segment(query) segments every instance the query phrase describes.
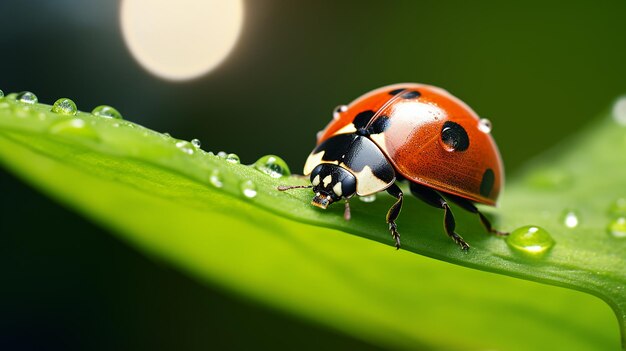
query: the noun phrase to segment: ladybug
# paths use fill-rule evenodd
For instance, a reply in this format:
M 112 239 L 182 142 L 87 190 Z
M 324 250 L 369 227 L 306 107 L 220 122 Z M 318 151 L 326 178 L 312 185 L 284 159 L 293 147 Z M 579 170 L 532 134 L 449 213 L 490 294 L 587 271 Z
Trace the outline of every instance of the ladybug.
M 488 219 L 480 212 L 475 203 L 494 206 L 504 182 L 503 166 L 498 149 L 490 133 L 491 126 L 488 120 L 482 119 L 466 104 L 443 89 L 434 86 L 412 83 L 404 83 L 382 87 L 365 94 L 348 105 L 339 106 L 333 112 L 333 120 L 317 135 L 317 144 L 305 163 L 303 173 L 310 177 L 311 186 L 282 186 L 277 189 L 282 191 L 297 188 L 312 188 L 314 195 L 312 205 L 325 209 L 332 203 L 345 199 L 345 218 L 350 219 L 349 199 L 355 195 L 365 196 L 385 191 L 397 199 L 387 213 L 386 220 L 397 249 L 401 248 L 400 235 L 395 222 L 400 213 L 404 194 L 396 182 L 406 180 L 413 195 L 429 204 L 444 211 L 444 229 L 448 236 L 465 251 L 470 247 L 455 230 L 455 219 L 447 201 L 455 203 L 464 209 L 478 215 L 483 225 L 488 232 L 500 235 L 508 234 L 494 229 Z

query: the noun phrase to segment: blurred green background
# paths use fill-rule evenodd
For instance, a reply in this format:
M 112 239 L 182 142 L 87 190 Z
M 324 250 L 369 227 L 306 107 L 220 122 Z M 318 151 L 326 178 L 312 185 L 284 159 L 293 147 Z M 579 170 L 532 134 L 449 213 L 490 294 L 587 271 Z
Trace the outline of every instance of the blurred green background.
M 246 164 L 269 152 L 281 155 L 297 173 L 314 144 L 315 132 L 327 124 L 335 105 L 348 102 L 367 91 L 383 85 L 407 81 L 442 86 L 468 103 L 482 116 L 491 119 L 509 177 L 527 160 L 586 125 L 626 89 L 626 2 L 540 1 L 513 2 L 411 1 L 327 1 L 303 2 L 246 0 L 243 30 L 233 51 L 219 67 L 201 78 L 183 82 L 166 81 L 149 74 L 135 61 L 125 45 L 119 25 L 119 2 L 103 0 L 35 0 L 31 1 L 3 0 L 0 4 L 0 88 L 5 92 L 27 90 L 35 92 L 41 102 L 51 103 L 60 97 L 70 97 L 86 112 L 101 104 L 113 105 L 129 120 L 182 139 L 200 138 L 205 150 L 236 152 Z M 0 291 L 0 342 L 7 345 L 23 344 L 26 348 L 111 349 L 130 344 L 136 348 L 204 348 L 209 340 L 225 349 L 241 349 L 251 345 L 271 345 L 278 349 L 289 349 L 292 341 L 307 338 L 318 341 L 309 348 L 373 348 L 361 342 L 234 297 L 216 288 L 208 288 L 149 258 L 144 257 L 90 223 L 29 188 L 4 170 L 0 170 L 0 274 L 3 282 Z M 278 329 L 285 337 L 279 345 L 270 333 Z

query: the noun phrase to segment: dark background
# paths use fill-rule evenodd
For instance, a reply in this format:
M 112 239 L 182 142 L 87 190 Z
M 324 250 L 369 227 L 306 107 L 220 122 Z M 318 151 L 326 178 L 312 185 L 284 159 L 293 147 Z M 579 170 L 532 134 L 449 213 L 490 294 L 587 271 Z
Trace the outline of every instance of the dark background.
M 397 82 L 420 82 L 444 87 L 474 108 L 481 116 L 491 119 L 508 175 L 514 175 L 523 162 L 585 126 L 626 89 L 626 2 L 620 0 L 596 2 L 580 1 L 471 2 L 465 1 L 318 1 L 312 2 L 247 0 L 243 32 L 233 52 L 219 68 L 200 79 L 184 82 L 168 82 L 150 75 L 137 64 L 125 46 L 119 27 L 117 0 L 1 0 L 0 5 L 0 88 L 5 92 L 32 90 L 42 102 L 50 104 L 60 97 L 71 97 L 85 112 L 100 104 L 113 105 L 129 120 L 182 139 L 200 138 L 205 150 L 236 152 L 246 164 L 267 153 L 280 154 L 297 173 L 314 144 L 315 132 L 329 121 L 332 108 L 376 87 Z M 367 348 L 360 342 L 276 313 L 195 282 L 139 254 L 101 230 L 33 190 L 2 170 L 0 183 L 0 346 L 19 344 L 24 349 L 205 348 L 209 345 L 238 350 L 250 345 L 269 345 L 278 349 L 291 349 L 295 340 L 312 339 L 311 348 Z

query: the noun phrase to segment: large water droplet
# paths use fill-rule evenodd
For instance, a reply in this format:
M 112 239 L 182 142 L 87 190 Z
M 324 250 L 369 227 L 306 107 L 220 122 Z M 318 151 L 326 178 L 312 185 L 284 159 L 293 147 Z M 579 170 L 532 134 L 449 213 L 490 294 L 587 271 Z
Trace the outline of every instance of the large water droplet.
M 177 148 L 178 148 L 185 153 L 191 155 L 194 153 L 195 148 L 191 143 L 187 141 L 182 140 L 180 141 L 179 141 L 175 144 Z
M 576 228 L 580 223 L 579 215 L 577 211 L 571 210 L 565 210 L 562 215 L 561 221 L 566 227 L 571 228 Z
M 233 153 L 231 153 L 226 156 L 226 161 L 236 164 L 240 163 L 240 159 L 238 155 Z
M 0 98 L 4 97 L 4 93 L 1 89 L 0 92 Z
M 555 242 L 549 233 L 543 228 L 537 226 L 527 225 L 514 230 L 506 239 L 508 245 L 513 249 L 519 252 L 532 255 L 540 255 L 545 253 L 554 246 Z
M 491 121 L 485 118 L 481 119 L 480 118 L 479 124 L 478 126 L 479 130 L 485 133 L 490 133 L 492 129 L 492 125 Z
M 613 118 L 618 124 L 626 126 L 626 96 L 622 96 L 624 97 L 621 97 L 614 103 L 612 111 Z
M 68 115 L 76 115 L 77 111 L 77 107 L 75 103 L 70 99 L 66 98 L 60 98 L 54 103 L 52 108 L 51 111 L 59 114 Z
M 84 120 L 77 118 L 72 118 L 58 121 L 52 124 L 49 128 L 49 132 L 52 134 L 75 138 L 97 140 L 100 138 L 94 128 L 88 124 Z
M 626 198 L 618 198 L 613 202 L 609 208 L 609 214 L 613 216 L 622 216 L 626 217 Z
M 16 100 L 21 101 L 19 102 L 30 104 L 34 104 L 38 102 L 38 99 L 35 94 L 31 93 L 33 92 L 23 91 L 25 92 L 18 93 L 16 96 Z
M 610 222 L 607 228 L 608 233 L 614 237 L 619 238 L 626 238 L 626 217 L 618 217 Z
M 219 170 L 216 170 L 218 169 L 212 171 L 209 177 L 209 183 L 218 188 L 220 188 L 223 186 L 223 182 L 222 182 Z
M 359 196 L 359 200 L 366 203 L 370 203 L 375 201 L 377 197 L 377 195 L 375 194 L 370 194 L 372 195 L 363 196 Z
M 191 143 L 196 149 L 199 149 L 201 147 L 201 143 L 199 139 L 193 139 L 192 138 Z
M 219 151 L 217 154 L 218 157 L 223 158 L 225 159 L 228 155 L 227 153 L 223 151 Z
M 258 159 L 254 164 L 254 168 L 269 175 L 270 177 L 275 178 L 279 178 L 284 176 L 288 176 L 291 174 L 288 166 L 284 160 L 279 157 L 275 155 L 267 155 Z
M 121 119 L 123 118 L 120 112 L 118 111 L 114 108 L 110 106 L 106 105 L 100 105 L 93 109 L 92 112 L 93 115 L 101 117 L 117 119 Z
M 240 188 L 244 196 L 248 198 L 252 198 L 256 197 L 257 193 L 256 187 L 254 183 L 250 180 L 246 180 L 240 184 Z

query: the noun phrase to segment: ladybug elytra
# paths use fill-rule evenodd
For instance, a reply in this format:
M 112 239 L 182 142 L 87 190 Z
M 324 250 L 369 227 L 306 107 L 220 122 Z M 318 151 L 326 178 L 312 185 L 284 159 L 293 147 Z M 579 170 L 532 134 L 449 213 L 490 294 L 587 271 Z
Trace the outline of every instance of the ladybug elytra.
M 462 208 L 478 215 L 487 231 L 495 234 L 507 235 L 494 229 L 489 221 L 474 204 L 479 203 L 494 206 L 504 182 L 503 168 L 498 149 L 490 133 L 490 126 L 487 120 L 481 120 L 470 107 L 443 89 L 423 84 L 406 83 L 386 86 L 372 91 L 358 98 L 348 105 L 336 108 L 333 113 L 333 120 L 318 135 L 316 146 L 306 161 L 303 173 L 310 177 L 311 186 L 279 187 L 283 191 L 294 188 L 312 188 L 314 196 L 311 204 L 324 209 L 333 202 L 345 199 L 345 219 L 350 217 L 348 200 L 355 195 L 364 196 L 385 191 L 397 199 L 387 213 L 386 219 L 396 247 L 400 249 L 400 236 L 395 222 L 400 212 L 403 201 L 403 193 L 396 182 L 406 180 L 413 195 L 431 205 L 444 210 L 444 230 L 464 251 L 470 247 L 460 235 L 455 232 L 455 220 L 447 201 L 455 203 Z

